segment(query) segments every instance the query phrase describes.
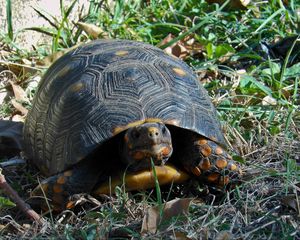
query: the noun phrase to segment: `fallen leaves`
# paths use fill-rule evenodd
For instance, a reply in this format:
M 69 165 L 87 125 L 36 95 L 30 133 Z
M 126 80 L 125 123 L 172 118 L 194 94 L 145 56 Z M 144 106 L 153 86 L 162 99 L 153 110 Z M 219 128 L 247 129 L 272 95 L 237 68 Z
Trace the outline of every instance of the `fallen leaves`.
M 107 32 L 106 32 L 101 28 L 93 24 L 81 22 L 77 22 L 77 24 L 75 24 L 87 34 L 94 39 L 102 38 L 105 39 L 109 38 L 109 36 Z
M 191 56 L 194 56 L 200 54 L 204 51 L 205 47 L 198 42 L 194 39 L 193 34 L 191 34 L 180 40 L 168 47 L 163 50 L 169 55 L 177 57 L 184 60 L 185 59 Z M 168 34 L 158 45 L 158 47 L 162 46 L 170 42 L 171 41 L 176 37 L 171 34 Z
M 280 200 L 283 205 L 285 205 L 285 206 L 290 208 L 297 212 L 300 217 L 300 205 L 299 200 L 297 195 L 293 194 L 290 194 L 286 196 L 282 196 Z
M 246 9 L 249 4 L 252 1 L 248 0 L 236 0 L 232 1 L 229 1 L 228 6 L 227 4 L 227 8 L 232 9 Z M 207 0 L 207 2 L 211 4 L 213 3 L 217 3 L 221 5 L 225 3 L 227 1 L 225 0 Z
M 147 210 L 143 219 L 142 227 L 141 232 L 143 234 L 149 233 L 154 234 L 158 231 L 166 230 L 170 224 L 174 221 L 179 220 L 185 222 L 187 221 L 188 210 L 191 202 L 194 199 L 190 198 L 184 198 L 182 199 L 175 199 L 165 203 L 161 206 L 156 206 L 152 207 Z

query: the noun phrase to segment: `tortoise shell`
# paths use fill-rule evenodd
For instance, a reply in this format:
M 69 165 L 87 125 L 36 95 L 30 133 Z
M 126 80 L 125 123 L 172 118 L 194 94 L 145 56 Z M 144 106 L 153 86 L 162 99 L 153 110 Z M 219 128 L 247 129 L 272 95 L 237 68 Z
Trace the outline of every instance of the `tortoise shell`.
M 47 175 L 51 175 L 69 168 L 80 161 L 106 141 L 130 127 L 146 122 L 162 122 L 195 132 L 224 146 L 225 144 L 215 110 L 206 92 L 189 66 L 182 61 L 166 54 L 161 50 L 155 47 L 144 43 L 124 40 L 96 40 L 69 52 L 56 61 L 48 70 L 41 81 L 31 110 L 26 119 L 24 130 L 25 154 L 30 159 Z

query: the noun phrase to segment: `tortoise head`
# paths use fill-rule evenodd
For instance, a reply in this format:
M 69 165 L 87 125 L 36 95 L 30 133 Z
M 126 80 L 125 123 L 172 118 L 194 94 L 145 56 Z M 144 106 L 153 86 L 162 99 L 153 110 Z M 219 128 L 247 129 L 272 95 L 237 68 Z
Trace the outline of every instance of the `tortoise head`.
M 168 129 L 163 123 L 156 122 L 154 123 L 146 123 L 136 126 L 130 128 L 125 132 L 122 156 L 126 164 L 129 165 L 129 169 L 135 171 L 151 168 L 151 159 L 155 165 L 162 165 L 168 160 L 171 155 L 173 150 L 170 131 Z

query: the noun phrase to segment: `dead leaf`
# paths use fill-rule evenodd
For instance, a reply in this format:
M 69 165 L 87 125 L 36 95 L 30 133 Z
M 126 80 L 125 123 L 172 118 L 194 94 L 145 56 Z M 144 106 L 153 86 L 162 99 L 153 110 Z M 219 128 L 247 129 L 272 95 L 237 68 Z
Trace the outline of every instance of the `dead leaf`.
M 8 94 L 6 90 L 3 88 L 4 89 L 0 89 L 0 105 L 2 105 L 4 101 Z
M 18 85 L 12 81 L 10 80 L 9 82 L 11 85 L 13 89 L 14 95 L 16 100 L 18 101 L 30 103 L 30 102 L 27 96 L 25 91 Z
M 150 233 L 155 234 L 157 231 L 165 229 L 169 226 L 167 221 L 169 221 L 173 218 L 183 217 L 185 221 L 188 215 L 188 211 L 191 201 L 194 199 L 190 198 L 184 198 L 182 199 L 175 199 L 170 201 L 163 204 L 162 209 L 162 216 L 160 216 L 160 210 L 159 206 L 155 206 L 148 209 L 143 219 L 143 221 L 141 231 L 142 234 Z M 164 224 L 163 226 L 161 225 Z
M 59 58 L 65 54 L 66 53 L 63 49 L 63 51 L 59 51 L 47 56 L 41 60 L 37 62 L 39 63 L 38 64 L 45 66 L 49 66 Z
M 23 114 L 22 115 L 26 116 L 28 112 L 28 111 L 22 104 L 18 102 L 14 99 L 12 99 L 11 102 L 14 107 L 19 111 Z
M 291 195 L 283 196 L 282 196 L 280 200 L 282 203 L 284 205 L 290 208 L 291 208 L 297 212 L 300 213 L 299 204 L 299 202 L 298 202 L 296 197 L 295 194 L 289 194 Z
M 22 115 L 24 116 L 17 114 L 16 114 L 12 116 L 11 120 L 15 122 L 24 122 L 25 120 L 26 115 Z
M 28 74 L 34 75 L 37 71 L 41 70 L 40 69 L 32 66 L 33 62 L 31 62 L 28 60 L 23 59 L 20 61 L 25 62 L 27 63 L 25 64 L 14 62 L 4 61 L 0 59 L 0 63 L 7 66 L 8 69 L 16 75 L 19 76 L 24 76 Z M 27 64 L 28 63 L 30 64 Z
M 191 35 L 187 36 L 168 47 L 163 50 L 169 55 L 177 57 L 184 60 L 185 59 L 190 56 L 193 56 L 200 53 L 204 50 L 203 46 L 199 43 L 195 41 L 195 40 L 192 33 Z M 175 38 L 172 34 L 168 34 L 157 46 L 162 46 L 168 43 Z
M 174 235 L 174 237 L 169 236 L 172 238 L 170 239 L 179 240 L 191 240 L 191 238 L 187 237 L 188 236 L 184 233 L 180 232 L 175 232 Z
M 235 0 L 233 1 L 229 1 L 228 5 L 227 3 L 227 8 L 232 9 L 247 9 L 245 8 L 249 5 L 250 1 L 251 0 Z M 210 4 L 217 3 L 220 5 L 224 4 L 227 1 L 225 0 L 208 0 L 206 1 Z
M 79 46 L 81 45 L 79 44 L 77 44 L 69 48 L 65 49 L 61 51 L 55 52 L 52 54 L 47 56 L 41 60 L 36 62 L 38 63 L 37 64 L 45 66 L 49 66 L 54 62 L 64 55 L 68 52 L 78 47 Z
M 109 36 L 107 32 L 103 31 L 103 29 L 93 24 L 86 23 L 82 22 L 77 22 L 78 27 L 80 28 L 90 36 L 94 39 L 102 38 L 105 39 L 109 38 Z
M 77 206 L 82 206 L 87 203 L 91 204 L 94 208 L 95 207 L 101 206 L 101 203 L 96 199 L 90 195 L 88 194 L 74 194 L 69 198 L 69 202 L 67 204 L 66 208 L 68 209 L 72 209 L 76 207 Z
M 229 240 L 233 239 L 233 237 L 231 233 L 227 231 L 223 231 L 221 232 L 217 235 L 216 240 Z
M 22 135 L 23 123 L 10 121 L 0 120 L 0 150 L 1 156 L 13 156 L 20 152 L 22 148 Z
M 270 96 L 267 96 L 263 98 L 262 101 L 262 105 L 276 105 L 277 104 L 277 100 Z

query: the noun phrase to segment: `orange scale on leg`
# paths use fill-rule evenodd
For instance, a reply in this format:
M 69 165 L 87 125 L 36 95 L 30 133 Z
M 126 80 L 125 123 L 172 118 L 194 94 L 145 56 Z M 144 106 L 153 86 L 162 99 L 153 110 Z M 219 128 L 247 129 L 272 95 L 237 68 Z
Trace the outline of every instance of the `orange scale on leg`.
M 64 177 L 63 175 L 58 177 L 56 182 L 59 184 L 64 184 L 66 181 L 65 175 Z
M 219 155 L 223 154 L 224 151 L 223 150 L 221 147 L 217 146 L 215 150 L 215 154 Z
M 232 171 L 236 171 L 238 169 L 237 165 L 231 162 L 228 164 L 228 168 Z
M 217 182 L 220 176 L 220 174 L 216 173 L 210 173 L 212 174 L 208 175 L 207 180 L 210 182 Z
M 191 172 L 196 176 L 200 176 L 201 174 L 201 170 L 197 167 L 193 167 L 195 168 L 191 168 Z
M 59 193 L 63 192 L 63 189 L 61 184 L 54 184 L 53 187 L 53 192 L 55 193 Z
M 211 155 L 212 151 L 212 149 L 206 144 L 204 145 L 202 145 L 200 150 L 203 155 L 203 156 L 207 157 Z
M 220 159 L 216 160 L 216 163 L 215 163 L 218 168 L 220 169 L 224 169 L 227 165 L 227 161 L 224 159 Z
M 202 138 L 203 139 L 198 140 L 198 144 L 201 145 L 207 144 L 208 141 L 206 139 Z
M 211 165 L 210 161 L 206 158 L 204 159 L 203 159 L 199 165 L 199 167 L 203 170 L 209 170 L 211 167 Z
M 227 176 L 221 176 L 219 181 L 219 185 L 223 186 L 228 184 L 229 182 L 229 177 Z

